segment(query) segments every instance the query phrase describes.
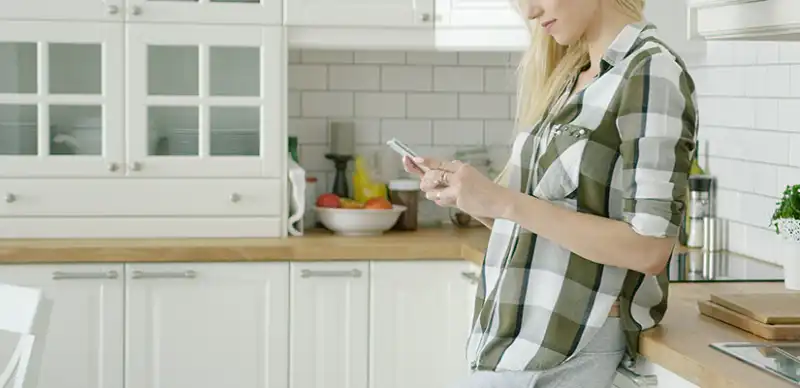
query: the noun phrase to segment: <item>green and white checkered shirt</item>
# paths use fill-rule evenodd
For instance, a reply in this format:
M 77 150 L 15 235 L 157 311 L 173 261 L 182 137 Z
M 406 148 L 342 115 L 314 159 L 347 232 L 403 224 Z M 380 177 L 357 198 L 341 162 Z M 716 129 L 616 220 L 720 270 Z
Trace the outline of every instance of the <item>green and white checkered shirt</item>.
M 657 36 L 655 26 L 645 21 L 628 25 L 620 32 L 603 57 L 600 74 L 583 91 L 569 97 L 578 75 L 565 88 L 561 103 L 556 103 L 545 118 L 530 131 L 519 135 L 514 142 L 509 163 L 508 186 L 575 211 L 625 221 L 636 232 L 644 236 L 673 237 L 678 234 L 685 206 L 688 173 L 698 129 L 698 116 L 694 83 L 683 62 Z M 494 223 L 483 264 L 476 299 L 473 328 L 467 346 L 467 358 L 474 369 L 504 371 L 541 370 L 559 365 L 577 354 L 602 327 L 614 302 L 620 300 L 620 320 L 628 338 L 627 356 L 636 358 L 640 331 L 655 326 L 662 318 L 667 308 L 668 282 L 666 270 L 656 276 L 590 261 L 507 220 L 497 219 Z

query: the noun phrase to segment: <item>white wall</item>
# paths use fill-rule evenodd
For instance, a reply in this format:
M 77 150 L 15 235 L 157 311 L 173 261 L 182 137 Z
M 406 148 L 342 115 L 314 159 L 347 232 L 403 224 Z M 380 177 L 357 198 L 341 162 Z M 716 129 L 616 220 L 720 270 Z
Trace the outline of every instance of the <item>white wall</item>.
M 700 131 L 701 140 L 707 141 L 708 148 L 701 150 L 701 160 L 711 173 L 717 177 L 720 190 L 718 198 L 719 214 L 729 221 L 729 249 L 781 265 L 784 257 L 800 256 L 800 249 L 781 240 L 769 226 L 769 221 L 781 193 L 786 185 L 800 183 L 800 43 L 752 42 L 709 42 L 706 58 L 694 67 L 693 74 L 698 83 L 702 125 Z
M 386 139 L 396 136 L 423 152 L 446 157 L 458 146 L 488 145 L 497 165 L 502 165 L 507 153 L 514 107 L 513 84 L 517 53 L 474 53 L 295 51 L 290 56 L 289 79 L 289 132 L 299 137 L 301 163 L 320 178 L 324 190 L 332 179 L 332 164 L 322 156 L 327 150 L 327 122 L 337 118 L 353 118 L 357 120 L 358 151 L 379 150 Z M 701 120 L 700 139 L 710 145 L 707 150 L 701 145 L 701 162 L 719 181 L 719 216 L 729 221 L 729 246 L 732 250 L 779 264 L 788 255 L 800 255 L 800 251 L 781 240 L 769 227 L 769 220 L 779 195 L 786 184 L 800 183 L 800 43 L 710 42 L 704 58 L 693 60 L 692 69 L 700 98 Z

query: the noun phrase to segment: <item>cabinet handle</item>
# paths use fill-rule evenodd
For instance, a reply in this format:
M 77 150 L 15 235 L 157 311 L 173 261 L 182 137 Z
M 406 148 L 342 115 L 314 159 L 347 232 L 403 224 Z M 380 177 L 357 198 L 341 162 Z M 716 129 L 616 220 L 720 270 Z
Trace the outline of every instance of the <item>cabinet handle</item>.
M 349 277 L 358 278 L 362 276 L 362 271 L 355 269 L 347 271 L 327 271 L 323 270 L 319 271 L 304 269 L 301 272 L 301 278 L 318 277 Z
M 118 163 L 112 162 L 108 164 L 108 170 L 111 172 L 116 172 L 119 168 L 119 167 Z
M 131 14 L 135 16 L 141 15 L 142 13 L 142 8 L 139 6 L 135 5 L 131 7 Z
M 641 375 L 623 366 L 618 366 L 614 381 L 614 385 L 621 388 L 637 388 L 641 387 L 654 388 L 658 386 L 658 380 L 656 375 Z
M 132 162 L 131 164 L 130 162 L 129 168 L 133 171 L 140 171 L 142 167 L 141 163 L 139 162 Z
M 16 201 L 17 197 L 12 193 L 7 193 L 5 196 L 5 202 L 8 203 L 12 203 Z
M 52 279 L 56 280 L 73 279 L 114 279 L 118 278 L 118 272 L 114 270 L 103 272 L 69 272 L 55 271 L 52 275 Z
M 230 202 L 234 203 L 238 203 L 241 199 L 241 195 L 237 193 L 232 193 L 229 198 Z
M 192 270 L 188 270 L 181 272 L 146 272 L 138 270 L 134 270 L 131 275 L 132 279 L 147 279 L 145 278 L 154 279 L 194 279 L 197 275 L 196 271 Z
M 479 279 L 478 275 L 474 274 L 476 273 L 468 272 L 461 272 L 462 276 L 474 284 L 478 283 Z
M 429 22 L 431 18 L 431 15 L 428 13 L 424 13 L 420 16 L 420 20 L 423 22 Z
M 110 15 L 114 15 L 118 14 L 119 10 L 119 7 L 116 5 L 108 5 L 107 8 L 107 13 Z

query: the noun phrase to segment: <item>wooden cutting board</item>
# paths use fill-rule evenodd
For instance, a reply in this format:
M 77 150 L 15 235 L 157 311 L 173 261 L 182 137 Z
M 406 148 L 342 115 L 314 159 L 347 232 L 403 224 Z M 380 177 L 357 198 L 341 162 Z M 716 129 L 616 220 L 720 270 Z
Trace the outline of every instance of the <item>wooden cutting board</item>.
M 766 324 L 727 308 L 709 301 L 699 300 L 698 305 L 700 313 L 733 326 L 757 336 L 772 341 L 795 341 L 800 340 L 800 324 Z
M 775 293 L 753 294 L 712 294 L 710 300 L 712 302 L 760 322 L 767 324 L 800 324 L 800 292 L 796 293 Z

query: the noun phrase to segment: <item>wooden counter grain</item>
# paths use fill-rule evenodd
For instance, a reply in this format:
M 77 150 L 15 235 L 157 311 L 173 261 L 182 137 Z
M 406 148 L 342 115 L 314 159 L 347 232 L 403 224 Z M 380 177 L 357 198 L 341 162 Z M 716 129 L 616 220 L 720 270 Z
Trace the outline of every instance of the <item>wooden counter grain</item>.
M 467 229 L 434 229 L 411 232 L 392 232 L 382 236 L 368 237 L 337 237 L 325 232 L 313 232 L 304 237 L 283 239 L 209 239 L 103 240 L 0 240 L 0 264 L 41 263 L 116 262 L 167 262 L 347 260 L 466 260 L 481 264 L 489 233 L 481 227 Z M 641 339 L 641 353 L 651 361 L 704 388 L 730 387 L 735 388 L 791 388 L 795 386 L 738 361 L 709 347 L 710 342 L 743 341 L 760 341 L 760 339 L 728 325 L 700 315 L 696 305 L 697 300 L 706 299 L 713 292 L 785 292 L 783 283 L 751 283 L 681 284 L 673 283 L 670 288 L 669 308 L 661 325 L 644 333 Z
M 156 262 L 266 261 L 331 260 L 417 260 L 432 259 L 459 260 L 466 259 L 478 263 L 482 262 L 484 249 L 489 235 L 488 230 L 482 227 L 464 229 L 448 228 L 424 229 L 413 232 L 390 232 L 381 236 L 355 237 L 338 237 L 324 231 L 314 231 L 302 237 L 292 237 L 284 239 L 113 239 L 29 239 L 0 241 L 0 263 Z

